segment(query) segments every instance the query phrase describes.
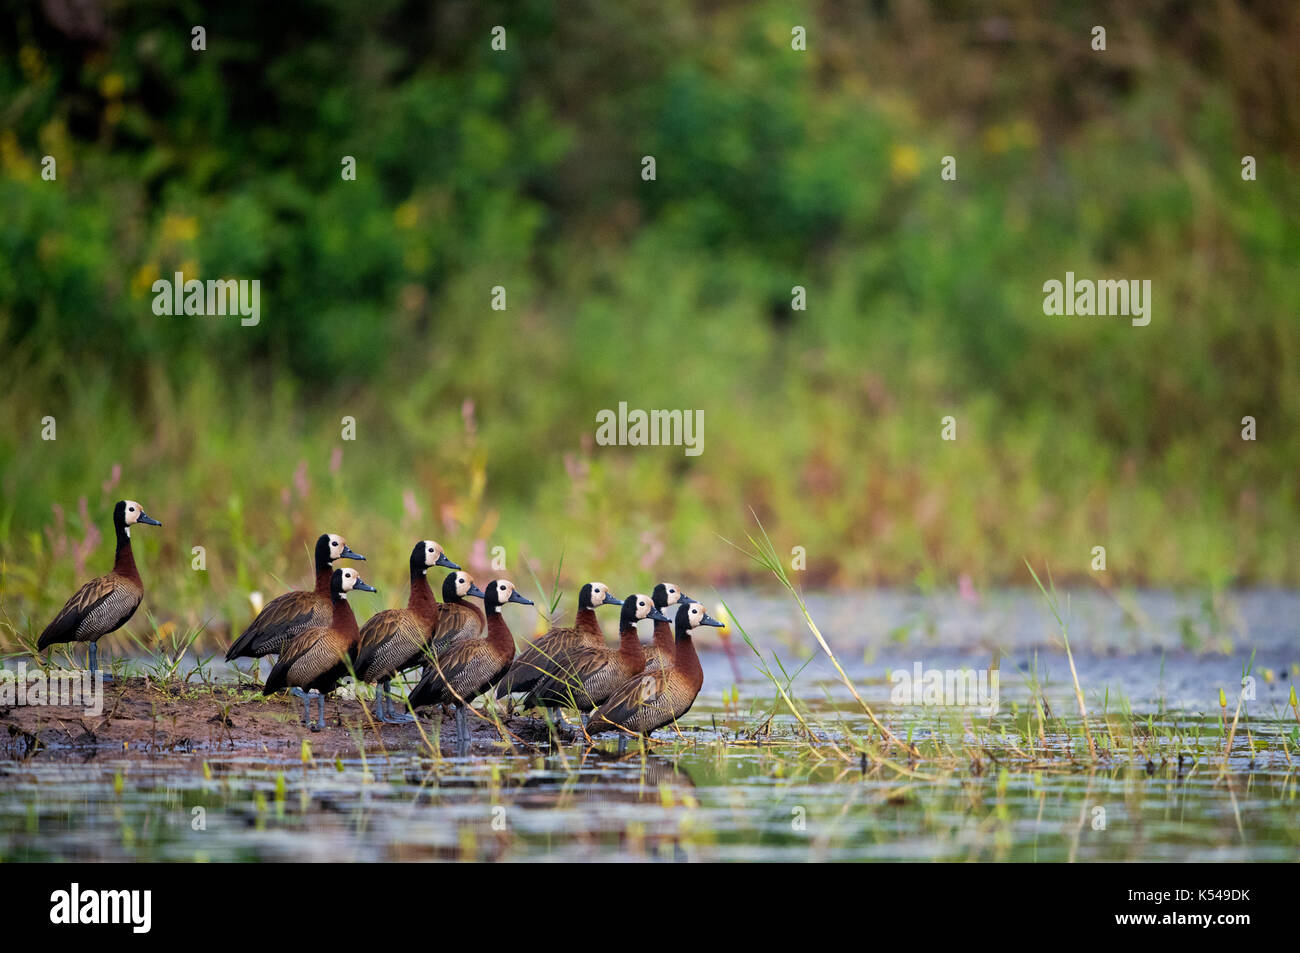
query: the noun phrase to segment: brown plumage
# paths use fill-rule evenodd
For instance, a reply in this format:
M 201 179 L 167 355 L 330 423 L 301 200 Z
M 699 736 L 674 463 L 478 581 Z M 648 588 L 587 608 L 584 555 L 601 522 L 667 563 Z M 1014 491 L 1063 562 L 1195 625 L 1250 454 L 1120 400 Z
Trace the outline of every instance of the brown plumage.
M 595 607 L 601 605 L 621 605 L 622 601 L 611 594 L 606 586 L 598 582 L 584 584 L 580 592 L 575 621 L 573 627 L 555 627 L 529 645 L 515 660 L 497 688 L 496 698 L 502 698 L 514 692 L 527 692 L 533 689 L 545 671 L 543 666 L 551 661 L 561 650 L 580 645 L 599 647 L 605 644 L 604 634 L 596 618 Z
M 464 724 L 464 709 L 477 697 L 490 689 L 506 672 L 515 656 L 514 640 L 500 610 L 507 601 L 528 605 L 534 604 L 519 594 L 509 581 L 498 579 L 490 583 L 485 590 L 486 638 L 468 638 L 452 643 L 445 651 L 434 654 L 423 677 L 407 699 L 412 708 L 441 704 L 456 704 L 458 739 L 467 740 Z
M 431 540 L 422 540 L 414 546 L 409 558 L 410 590 L 406 608 L 382 610 L 370 617 L 360 631 L 355 673 L 358 680 L 364 682 L 384 681 L 401 671 L 419 664 L 439 622 L 442 608 L 437 601 L 427 579 L 428 570 L 435 566 L 445 566 L 459 571 L 458 566 L 448 559 L 439 544 Z
M 95 670 L 94 645 L 101 637 L 118 629 L 131 618 L 142 601 L 143 584 L 133 557 L 129 527 L 136 524 L 161 525 L 158 521 L 147 515 L 139 503 L 127 499 L 117 502 L 114 511 L 116 549 L 113 570 L 83 584 L 42 631 L 37 643 L 38 651 L 56 643 L 77 642 L 90 642 L 90 669 Z
M 274 599 L 264 607 L 226 653 L 226 662 L 243 657 L 257 658 L 281 653 L 285 643 L 308 628 L 329 626 L 332 619 L 331 595 L 330 591 L 334 560 L 346 558 L 365 561 L 365 557 L 352 551 L 340 535 L 324 534 L 317 539 L 314 551 L 315 583 L 313 590 L 292 591 Z
M 471 603 L 465 601 L 466 596 L 483 599 L 486 595 L 466 572 L 449 573 L 443 584 L 443 602 L 430 647 L 432 652 L 443 652 L 455 642 L 480 636 L 484 630 L 486 618 L 483 610 Z M 428 663 L 427 655 L 416 661 Z
M 324 695 L 332 691 L 353 665 L 360 635 L 355 616 L 347 599 L 347 592 L 355 590 L 374 592 L 374 588 L 365 583 L 353 569 L 339 569 L 334 572 L 331 581 L 331 623 L 327 626 L 309 628 L 300 632 L 287 642 L 263 689 L 264 696 L 290 687 L 298 695 L 307 692 L 321 695 L 320 723 L 314 729 L 324 728 Z M 306 714 L 307 701 L 304 695 L 304 710 Z
M 674 624 L 675 633 L 674 658 L 667 664 L 633 677 L 619 686 L 591 716 L 586 729 L 589 734 L 620 730 L 634 734 L 649 735 L 655 730 L 677 720 L 689 711 L 702 686 L 703 674 L 692 640 L 691 632 L 701 625 L 721 627 L 722 623 L 709 617 L 697 601 L 679 608 Z
M 616 650 L 605 646 L 575 646 L 559 651 L 554 658 L 543 663 L 545 672 L 524 701 L 524 708 L 537 706 L 560 707 L 572 706 L 581 712 L 588 712 L 605 701 L 616 688 L 644 669 L 646 659 L 644 649 L 637 636 L 636 622 L 648 618 L 666 623 L 668 619 L 655 606 L 652 597 L 644 595 L 631 595 L 624 601 L 620 621 L 620 645 Z
M 647 669 L 660 667 L 664 659 L 671 660 L 674 654 L 674 632 L 672 626 L 665 615 L 664 621 L 654 621 L 652 644 L 645 647 Z M 660 582 L 654 589 L 652 595 L 656 607 L 662 613 L 667 606 L 677 604 L 688 605 L 695 601 L 672 583 Z

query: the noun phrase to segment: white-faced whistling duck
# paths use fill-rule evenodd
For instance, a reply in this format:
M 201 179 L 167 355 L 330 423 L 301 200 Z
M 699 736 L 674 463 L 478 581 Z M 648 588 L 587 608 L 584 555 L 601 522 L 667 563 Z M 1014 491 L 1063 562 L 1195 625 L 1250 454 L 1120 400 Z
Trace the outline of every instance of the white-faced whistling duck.
M 653 638 L 652 645 L 646 648 L 646 668 L 659 667 L 663 658 L 671 659 L 674 651 L 674 634 L 671 622 L 656 620 L 653 626 Z M 662 613 L 668 606 L 676 604 L 688 605 L 696 601 L 673 584 L 664 581 L 655 586 L 652 595 L 656 608 Z
M 672 660 L 658 668 L 646 671 L 621 684 L 592 714 L 587 725 L 588 734 L 620 730 L 628 733 L 648 736 L 655 730 L 677 720 L 689 711 L 703 684 L 703 672 L 692 641 L 692 632 L 700 626 L 722 627 L 722 623 L 708 616 L 699 602 L 694 602 L 679 608 L 674 622 L 675 636 L 674 655 Z M 620 735 L 620 752 L 625 747 L 627 734 Z
M 442 704 L 456 705 L 457 739 L 461 747 L 468 744 L 465 710 L 475 698 L 487 691 L 505 675 L 515 656 L 514 639 L 500 611 L 507 601 L 532 606 L 532 602 L 518 593 L 511 582 L 497 578 L 485 588 L 486 638 L 468 638 L 454 642 L 431 659 L 424 675 L 408 697 L 408 704 L 413 708 Z
M 365 560 L 363 556 L 351 550 L 342 537 L 336 534 L 323 534 L 317 539 L 314 552 L 315 585 L 313 590 L 298 590 L 283 594 L 268 603 L 226 653 L 226 662 L 244 657 L 255 658 L 281 653 L 283 644 L 307 628 L 328 626 L 332 620 L 331 587 L 334 561 L 340 559 Z
M 482 634 L 486 619 L 483 610 L 471 603 L 465 601 L 466 596 L 484 599 L 486 594 L 479 589 L 470 575 L 462 570 L 447 574 L 442 584 L 443 604 L 429 646 L 431 652 L 444 652 L 451 644 L 464 639 L 475 638 Z M 430 654 L 426 652 L 412 664 L 428 664 Z
M 284 644 L 282 651 L 263 688 L 263 694 L 268 695 L 287 688 L 303 700 L 304 721 L 314 732 L 324 728 L 324 698 L 349 671 L 355 661 L 359 632 L 355 616 L 347 600 L 347 593 L 354 590 L 372 592 L 378 591 L 364 582 L 356 571 L 349 568 L 335 570 L 331 578 L 331 620 L 328 625 L 308 628 L 301 631 Z M 319 722 L 312 723 L 309 708 L 311 697 L 319 697 Z
M 513 692 L 530 692 L 543 673 L 542 665 L 557 654 L 561 649 L 582 645 L 596 647 L 605 645 L 605 638 L 594 611 L 598 605 L 621 605 L 623 601 L 609 592 L 608 587 L 598 581 L 584 584 L 580 591 L 574 625 L 570 627 L 554 627 L 527 647 L 518 657 L 498 686 L 496 696 L 500 700 Z
M 86 583 L 79 588 L 42 632 L 38 641 L 38 651 L 56 643 L 88 642 L 88 666 L 93 676 L 97 671 L 97 641 L 103 636 L 120 628 L 133 616 L 143 598 L 143 584 L 133 557 L 129 527 L 138 523 L 160 526 L 160 522 L 148 516 L 137 501 L 121 500 L 115 505 L 113 518 L 116 537 L 115 561 L 111 571 Z
M 466 595 L 481 599 L 486 595 L 477 586 L 471 576 L 464 572 L 454 572 L 448 574 L 443 583 L 443 606 L 430 644 L 419 661 L 425 666 L 420 675 L 427 674 L 429 663 L 435 653 L 443 653 L 450 645 L 459 640 L 476 638 L 483 634 L 486 619 L 483 610 L 471 603 L 463 601 Z
M 560 650 L 553 659 L 545 663 L 547 674 L 541 678 L 524 701 L 523 708 L 541 705 L 549 707 L 573 707 L 582 712 L 588 712 L 605 701 L 615 689 L 644 669 L 646 658 L 644 649 L 637 636 L 636 623 L 647 618 L 667 624 L 667 617 L 657 608 L 650 596 L 637 594 L 628 597 L 623 604 L 620 621 L 620 646 L 616 649 L 602 646 L 576 646 Z
M 439 543 L 424 539 L 415 545 L 409 557 L 409 596 L 406 608 L 383 610 L 371 616 L 361 628 L 355 671 L 356 681 L 380 685 L 375 701 L 376 713 L 380 721 L 391 722 L 410 721 L 411 715 L 397 715 L 391 711 L 390 681 L 394 675 L 419 663 L 440 619 L 442 610 L 427 579 L 428 569 L 439 566 L 460 570 L 458 566 L 447 557 Z

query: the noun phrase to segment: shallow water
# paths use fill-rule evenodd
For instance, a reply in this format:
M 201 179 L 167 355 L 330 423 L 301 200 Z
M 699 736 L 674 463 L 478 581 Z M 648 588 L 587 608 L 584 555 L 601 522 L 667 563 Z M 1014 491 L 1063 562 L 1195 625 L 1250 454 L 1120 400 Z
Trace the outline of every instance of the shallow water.
M 730 658 L 711 634 L 703 639 L 706 685 L 683 730 L 643 758 L 635 746 L 620 760 L 608 741 L 595 753 L 572 748 L 456 758 L 418 749 L 314 758 L 309 766 L 252 747 L 152 755 L 100 749 L 50 749 L 0 760 L 0 859 L 315 860 L 489 859 L 922 860 L 1295 860 L 1300 854 L 1297 792 L 1297 718 L 1286 702 L 1300 659 L 1300 594 L 1232 593 L 1210 608 L 1198 594 L 1142 593 L 1117 602 L 1103 595 L 1071 599 L 1071 639 L 1093 731 L 1107 752 L 1094 764 L 1082 737 L 1069 670 L 1054 623 L 1040 599 L 1025 593 L 1001 593 L 975 604 L 956 598 L 881 593 L 809 599 L 809 607 L 866 701 L 891 730 L 932 754 L 912 763 L 895 747 L 884 765 L 836 754 L 829 741 L 847 748 L 846 733 L 865 736 L 872 728 L 785 599 L 743 592 L 723 594 L 771 667 L 775 651 L 789 672 L 813 656 L 790 690 L 822 724 L 810 746 L 786 707 L 768 719 L 775 691 L 736 632 Z M 996 649 L 1001 657 L 999 712 L 893 704 L 888 670 L 987 667 Z M 1220 688 L 1229 697 L 1229 723 L 1252 648 L 1255 699 L 1245 703 L 1225 770 Z M 1052 714 L 1037 737 L 1034 672 Z

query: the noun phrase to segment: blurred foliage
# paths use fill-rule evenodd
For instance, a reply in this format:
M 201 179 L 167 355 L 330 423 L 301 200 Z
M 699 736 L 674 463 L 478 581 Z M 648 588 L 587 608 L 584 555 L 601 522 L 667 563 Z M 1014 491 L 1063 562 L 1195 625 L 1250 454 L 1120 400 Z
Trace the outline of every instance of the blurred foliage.
M 9 385 L 0 413 L 0 538 L 12 626 L 38 629 L 75 580 L 68 556 L 86 518 L 106 530 L 110 500 L 130 494 L 168 525 L 142 544 L 157 611 L 242 624 L 247 591 L 305 578 L 304 541 L 327 529 L 385 557 L 371 565 L 388 605 L 401 600 L 405 551 L 425 534 L 483 573 L 488 547 L 506 545 L 509 573 L 524 581 L 523 553 L 544 565 L 627 588 L 667 575 L 691 587 L 751 572 L 719 537 L 741 537 L 753 507 L 779 542 L 807 547 L 809 584 L 895 582 L 968 573 L 983 584 L 1023 580 L 1023 558 L 1085 578 L 1092 545 L 1108 546 L 1106 585 L 1300 583 L 1297 520 L 1300 196 L 1297 184 L 1300 10 L 1294 3 L 1113 3 L 1089 14 L 1071 2 L 805 4 L 532 2 L 229 4 L 47 0 L 14 8 L 0 37 L 0 366 Z M 1151 278 L 1155 294 L 1153 323 L 1043 316 L 1041 284 L 1070 270 L 1082 277 Z M 593 446 L 595 411 L 629 406 L 704 409 L 705 453 Z M 253 329 L 230 317 L 155 317 L 150 284 L 180 269 L 189 277 L 260 278 L 263 320 Z M 191 545 L 209 549 L 209 572 L 189 572 Z M 938 440 L 943 415 L 959 418 L 957 442 Z M 1092 24 L 1108 26 L 1108 51 L 1090 50 Z M 1241 155 L 1258 158 L 1259 181 L 1241 181 Z M 959 181 L 940 181 L 942 156 L 957 156 Z M 1258 443 L 1239 439 L 1245 414 L 1259 419 Z M 808 52 L 791 51 L 792 25 L 808 28 Z M 339 440 L 341 416 L 357 418 L 357 442 Z M 791 286 L 807 287 L 808 311 L 790 310 Z M 43 415 L 57 417 L 58 441 L 39 439 Z M 493 25 L 507 26 L 507 52 L 489 48 Z M 658 181 L 640 179 L 642 156 L 656 156 Z M 488 308 L 494 285 L 507 288 L 508 310 Z M 40 178 L 44 154 L 58 160 L 57 181 Z M 206 27 L 207 50 L 190 49 L 193 25 Z M 357 157 L 357 181 L 339 177 L 345 155 Z M 111 536 L 94 550 L 91 569 L 107 563 Z

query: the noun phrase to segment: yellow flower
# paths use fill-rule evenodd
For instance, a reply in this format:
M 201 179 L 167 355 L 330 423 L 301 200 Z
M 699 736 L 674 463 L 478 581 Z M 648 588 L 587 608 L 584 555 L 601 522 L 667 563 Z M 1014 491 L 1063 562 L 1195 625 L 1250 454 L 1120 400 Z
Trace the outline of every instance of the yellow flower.
M 984 133 L 982 138 L 985 151 L 991 154 L 997 155 L 1006 152 L 1010 146 L 1009 135 L 1006 127 L 1001 125 L 995 125 L 989 127 Z
M 418 221 L 418 209 L 413 201 L 408 201 L 398 206 L 394 212 L 394 222 L 398 228 L 407 229 L 411 229 L 415 227 Z
M 1035 125 L 1027 119 L 1018 119 L 1006 124 L 993 125 L 986 129 L 982 137 L 982 145 L 987 153 L 998 155 L 1017 148 L 1036 148 L 1040 141 L 1040 135 Z
M 100 81 L 99 88 L 102 95 L 107 99 L 115 99 L 121 96 L 125 87 L 125 82 L 121 75 L 114 72 L 104 74 Z
M 159 277 L 159 268 L 157 263 L 149 262 L 142 265 L 133 277 L 131 284 L 131 292 L 134 297 L 139 297 L 151 290 L 153 284 Z
M 1011 124 L 1010 131 L 1011 137 L 1016 145 L 1026 148 L 1036 148 L 1040 141 L 1039 131 L 1033 123 L 1026 119 L 1018 119 Z
M 914 147 L 906 145 L 896 145 L 892 148 L 890 160 L 892 177 L 895 182 L 906 182 L 914 179 L 920 174 L 920 157 L 918 152 Z
M 34 168 L 24 155 L 13 132 L 7 129 L 0 133 L 0 169 L 3 169 L 7 176 L 19 181 L 25 181 L 31 178 L 34 173 Z
M 36 82 L 43 78 L 46 71 L 43 56 L 39 48 L 26 44 L 20 48 L 19 57 L 19 62 L 23 72 L 29 81 Z
M 164 241 L 171 242 L 192 241 L 198 235 L 198 225 L 196 217 L 177 215 L 169 212 L 164 218 L 162 224 L 162 236 Z

